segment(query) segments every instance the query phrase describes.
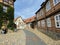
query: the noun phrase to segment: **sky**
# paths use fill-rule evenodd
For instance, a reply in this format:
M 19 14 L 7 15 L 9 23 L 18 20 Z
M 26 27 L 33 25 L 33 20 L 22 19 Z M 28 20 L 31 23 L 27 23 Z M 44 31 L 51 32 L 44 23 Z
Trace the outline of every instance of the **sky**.
M 16 0 L 16 2 L 14 4 L 15 11 L 14 14 L 15 19 L 16 18 L 20 16 L 24 19 L 26 19 L 35 15 L 35 12 L 42 6 L 40 6 L 42 3 L 43 2 L 46 0 Z

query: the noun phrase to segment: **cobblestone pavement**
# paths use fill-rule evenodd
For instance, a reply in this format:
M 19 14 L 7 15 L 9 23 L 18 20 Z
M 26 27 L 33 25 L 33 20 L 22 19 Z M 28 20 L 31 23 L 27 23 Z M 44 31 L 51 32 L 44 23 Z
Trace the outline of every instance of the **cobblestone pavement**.
M 21 29 L 20 31 L 11 33 L 5 34 L 0 34 L 0 45 L 25 45 L 26 41 L 25 38 L 25 34 Z
M 36 29 L 26 28 L 28 31 L 33 32 L 35 34 L 41 39 L 48 45 L 60 45 L 60 40 L 55 40 L 51 38 L 43 33 L 39 31 L 35 28 Z M 30 30 L 28 30 L 28 29 L 29 29 Z M 41 29 L 40 28 L 40 30 L 41 30 Z
M 0 34 L 0 45 L 60 45 L 60 40 L 54 40 L 49 37 L 36 29 L 34 29 L 34 30 L 29 28 L 24 30 L 20 30 L 17 32 L 13 32 L 9 31 L 9 33 L 5 34 Z M 10 32 L 11 32 L 11 33 L 10 34 Z
M 43 40 L 41 40 L 38 36 L 31 32 L 27 30 L 24 30 L 24 31 L 26 35 L 26 45 L 46 45 Z
M 17 32 L 13 32 L 5 34 L 0 34 L 0 45 L 47 45 L 43 42 L 45 41 L 43 41 L 36 35 L 34 33 L 27 30 L 20 30 Z

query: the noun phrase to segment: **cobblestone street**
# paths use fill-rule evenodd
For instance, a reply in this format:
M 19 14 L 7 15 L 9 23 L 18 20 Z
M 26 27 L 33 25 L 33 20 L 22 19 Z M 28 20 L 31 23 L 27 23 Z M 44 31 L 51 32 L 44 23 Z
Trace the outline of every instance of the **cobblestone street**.
M 60 0 L 0 0 L 0 45 L 60 45 Z
M 22 30 L 18 30 L 17 32 L 13 32 L 5 34 L 0 34 L 0 45 L 60 45 L 60 40 L 54 40 L 44 34 L 40 32 L 36 29 L 32 30 L 34 29 L 29 28 L 29 31 L 28 29 Z
M 0 37 L 0 45 L 41 45 L 39 44 L 43 45 L 47 45 L 44 43 L 45 42 L 41 40 L 38 36 L 31 32 L 27 30 L 18 30 L 20 31 L 16 32 L 5 34 L 1 34 Z
M 42 40 L 36 35 L 30 31 L 26 30 L 23 31 L 26 33 L 26 45 L 46 45 L 43 40 Z
M 36 28 L 34 29 L 28 28 L 31 30 L 27 30 L 34 33 L 35 34 L 41 39 L 48 45 L 60 45 L 60 40 L 55 40 L 51 38 L 45 34 L 37 30 Z M 41 29 L 40 28 L 40 30 L 41 30 Z
M 7 34 L 1 34 L 0 37 L 0 45 L 25 45 L 26 40 L 25 39 L 25 34 L 21 29 L 20 31 Z

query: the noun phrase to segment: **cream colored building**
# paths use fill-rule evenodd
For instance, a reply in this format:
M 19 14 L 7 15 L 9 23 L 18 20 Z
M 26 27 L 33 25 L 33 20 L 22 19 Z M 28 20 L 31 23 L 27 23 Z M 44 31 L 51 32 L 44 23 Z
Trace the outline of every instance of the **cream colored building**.
M 17 29 L 23 29 L 27 26 L 26 25 L 23 20 L 21 16 L 17 17 L 14 21 L 14 22 L 17 26 Z

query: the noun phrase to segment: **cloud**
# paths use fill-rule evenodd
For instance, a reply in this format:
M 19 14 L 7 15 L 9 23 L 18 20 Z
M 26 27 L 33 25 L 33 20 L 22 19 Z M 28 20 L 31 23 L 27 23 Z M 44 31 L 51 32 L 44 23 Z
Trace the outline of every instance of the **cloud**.
M 39 9 L 41 4 L 44 0 L 17 0 L 15 3 L 15 17 L 14 15 L 15 18 L 19 16 L 23 16 L 21 17 L 24 18 L 24 19 L 32 16 L 36 14 L 34 13 Z
M 22 11 L 15 11 L 15 17 L 22 16 L 23 18 L 27 18 L 32 16 L 33 14 L 34 16 L 34 12 L 35 13 L 33 9 L 29 8 L 25 8 L 27 9 L 23 9 Z

